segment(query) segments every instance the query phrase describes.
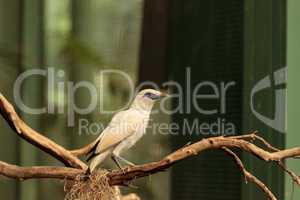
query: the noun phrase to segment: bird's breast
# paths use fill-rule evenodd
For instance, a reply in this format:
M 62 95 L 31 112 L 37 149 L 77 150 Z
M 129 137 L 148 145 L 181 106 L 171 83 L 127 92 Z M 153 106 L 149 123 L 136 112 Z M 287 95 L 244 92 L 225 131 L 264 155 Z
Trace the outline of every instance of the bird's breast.
M 148 121 L 144 121 L 143 125 L 140 126 L 133 135 L 127 138 L 125 142 L 127 143 L 127 148 L 129 148 L 136 144 L 136 142 L 140 140 L 142 138 L 146 131 L 146 126 L 147 128 Z

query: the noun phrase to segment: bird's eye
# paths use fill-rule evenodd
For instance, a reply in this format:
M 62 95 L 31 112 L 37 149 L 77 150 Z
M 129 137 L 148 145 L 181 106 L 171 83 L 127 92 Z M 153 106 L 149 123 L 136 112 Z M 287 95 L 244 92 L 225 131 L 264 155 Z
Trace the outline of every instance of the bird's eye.
M 145 97 L 151 98 L 152 94 L 150 93 L 145 93 L 144 96 Z
M 144 96 L 153 100 L 159 99 L 159 96 L 155 94 L 151 93 L 147 92 L 149 93 L 145 93 Z

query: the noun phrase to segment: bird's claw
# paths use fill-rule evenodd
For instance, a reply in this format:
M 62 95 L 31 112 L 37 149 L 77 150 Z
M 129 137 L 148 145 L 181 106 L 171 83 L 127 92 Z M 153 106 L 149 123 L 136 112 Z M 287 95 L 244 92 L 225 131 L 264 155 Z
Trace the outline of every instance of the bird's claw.
M 132 181 L 127 181 L 123 183 L 124 186 L 134 189 L 138 189 L 138 186 L 133 185 L 131 182 Z
M 138 166 L 132 163 L 127 163 L 129 167 L 133 167 Z

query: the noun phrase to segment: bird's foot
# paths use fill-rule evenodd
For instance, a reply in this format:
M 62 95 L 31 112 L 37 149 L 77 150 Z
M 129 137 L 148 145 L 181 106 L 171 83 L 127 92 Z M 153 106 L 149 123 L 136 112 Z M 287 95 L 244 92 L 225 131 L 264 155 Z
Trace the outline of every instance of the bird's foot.
M 111 169 L 105 169 L 109 172 L 113 172 L 115 170 Z
M 124 186 L 128 187 L 132 189 L 138 189 L 138 186 L 134 185 L 129 181 L 127 182 L 126 183 L 125 181 Z
M 132 184 L 132 183 L 129 182 L 125 184 L 126 186 L 132 189 L 138 189 L 138 186 Z
M 130 167 L 134 167 L 137 166 L 137 165 L 131 162 L 127 161 L 127 163 Z
M 88 168 L 85 173 L 84 175 L 88 176 L 91 175 L 91 170 L 92 169 Z
M 119 169 L 121 170 L 123 174 L 127 174 L 125 173 L 127 172 L 129 168 L 128 167 L 124 167 Z
M 123 158 L 121 158 L 121 162 L 122 161 L 129 166 L 132 167 L 136 166 L 137 165 Z

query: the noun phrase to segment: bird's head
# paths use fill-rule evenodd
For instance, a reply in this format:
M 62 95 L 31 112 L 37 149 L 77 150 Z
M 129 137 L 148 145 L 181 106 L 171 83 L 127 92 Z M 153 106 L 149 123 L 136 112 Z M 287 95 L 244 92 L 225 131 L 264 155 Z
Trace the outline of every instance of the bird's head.
M 137 96 L 138 96 L 144 99 L 152 101 L 155 101 L 167 96 L 169 96 L 164 92 L 152 89 L 145 89 L 141 91 L 140 91 Z
M 134 102 L 133 102 L 132 106 L 143 110 L 151 110 L 155 102 L 158 100 L 168 96 L 168 94 L 164 92 L 152 89 L 144 89 L 139 92 L 135 98 Z

